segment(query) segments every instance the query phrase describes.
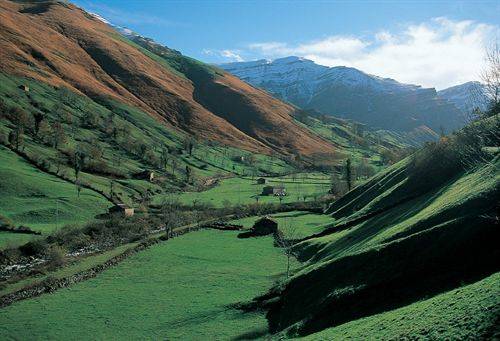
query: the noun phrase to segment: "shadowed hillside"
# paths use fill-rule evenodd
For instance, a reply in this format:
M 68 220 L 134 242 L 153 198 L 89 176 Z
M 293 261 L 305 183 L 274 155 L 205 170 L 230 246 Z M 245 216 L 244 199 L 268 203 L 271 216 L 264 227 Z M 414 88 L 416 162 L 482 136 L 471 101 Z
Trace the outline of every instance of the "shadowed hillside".
M 329 227 L 295 245 L 299 258 L 305 262 L 303 268 L 284 284 L 275 288 L 259 300 L 269 307 L 268 317 L 271 331 L 285 331 L 291 335 L 305 335 L 370 315 L 407 305 L 426 297 L 455 288 L 465 282 L 473 282 L 500 270 L 498 262 L 498 203 L 500 179 L 499 173 L 498 138 L 499 119 L 497 115 L 474 123 L 448 138 L 443 138 L 379 174 L 330 205 L 326 212 L 336 219 Z

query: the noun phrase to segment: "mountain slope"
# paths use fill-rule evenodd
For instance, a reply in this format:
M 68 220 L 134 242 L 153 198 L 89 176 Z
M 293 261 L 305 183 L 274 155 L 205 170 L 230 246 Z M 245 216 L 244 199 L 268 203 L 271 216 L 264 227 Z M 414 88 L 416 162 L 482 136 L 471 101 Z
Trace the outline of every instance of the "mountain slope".
M 296 57 L 287 57 L 272 61 L 262 60 L 251 62 L 228 63 L 219 65 L 229 72 L 254 85 L 265 89 L 276 96 L 304 108 L 310 108 L 318 110 L 324 113 L 355 120 L 375 127 L 400 131 L 410 131 L 421 126 L 426 126 L 436 131 L 442 126 L 449 130 L 456 129 L 463 125 L 462 115 L 456 107 L 447 101 L 438 97 L 435 89 L 426 89 L 419 86 L 400 83 L 392 79 L 377 77 L 352 68 L 340 66 L 331 68 L 319 65 L 307 59 Z
M 471 81 L 466 83 L 444 89 L 437 92 L 438 96 L 449 101 L 459 108 L 462 112 L 467 113 L 471 111 L 474 107 L 478 107 L 481 110 L 485 110 L 487 106 L 487 96 L 485 92 L 484 86 L 479 82 L 475 81 Z
M 250 150 L 269 153 L 272 149 L 282 153 L 296 152 L 304 154 L 331 151 L 331 145 L 302 127 L 295 125 L 290 115 L 295 109 L 291 106 L 273 98 L 263 91 L 251 87 L 225 72 L 198 63 L 197 72 L 198 82 L 172 67 L 159 56 L 139 49 L 109 26 L 75 6 L 51 1 L 16 3 L 3 0 L 0 4 L 0 59 L 2 63 L 1 71 L 19 76 L 26 76 L 57 86 L 64 86 L 78 91 L 94 99 L 109 97 L 148 112 L 161 123 L 206 138 Z M 189 63 L 188 59 L 176 54 L 178 61 Z
M 326 212 L 337 220 L 321 232 L 305 239 L 295 245 L 295 250 L 304 263 L 302 269 L 284 283 L 257 300 L 269 309 L 268 318 L 272 330 L 303 336 L 361 318 L 408 305 L 427 297 L 451 290 L 465 283 L 475 282 L 500 270 L 498 246 L 498 199 L 500 184 L 498 146 L 500 142 L 497 133 L 500 121 L 498 116 L 470 127 L 450 138 L 443 139 L 380 173 L 330 205 Z M 472 154 L 458 156 L 457 150 L 471 150 L 475 139 L 495 151 L 491 154 L 480 147 Z M 466 172 L 463 167 L 464 163 L 473 162 Z M 481 155 L 483 159 L 474 161 L 474 155 Z

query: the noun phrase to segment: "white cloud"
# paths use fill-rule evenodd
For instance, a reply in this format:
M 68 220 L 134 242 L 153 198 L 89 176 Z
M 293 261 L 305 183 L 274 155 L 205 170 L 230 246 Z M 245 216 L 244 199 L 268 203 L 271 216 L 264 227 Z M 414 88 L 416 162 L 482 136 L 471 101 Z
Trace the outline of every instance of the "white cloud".
M 399 31 L 391 32 L 382 30 L 367 38 L 348 36 L 332 36 L 322 39 L 293 45 L 282 42 L 272 42 L 254 43 L 247 46 L 248 50 L 266 58 L 274 58 L 292 55 L 296 55 L 310 59 L 319 64 L 330 66 L 342 65 L 355 67 L 369 73 L 392 78 L 402 82 L 418 84 L 427 87 L 435 87 L 439 89 L 477 79 L 484 64 L 484 47 L 493 39 L 499 35 L 499 27 L 467 20 L 461 21 L 456 21 L 441 17 L 419 24 L 410 24 L 402 27 Z
M 205 49 L 201 52 L 206 55 L 220 57 L 224 59 L 224 61 L 229 62 L 241 62 L 245 60 L 241 57 L 239 50 L 233 50 L 227 49 L 221 50 L 209 49 Z

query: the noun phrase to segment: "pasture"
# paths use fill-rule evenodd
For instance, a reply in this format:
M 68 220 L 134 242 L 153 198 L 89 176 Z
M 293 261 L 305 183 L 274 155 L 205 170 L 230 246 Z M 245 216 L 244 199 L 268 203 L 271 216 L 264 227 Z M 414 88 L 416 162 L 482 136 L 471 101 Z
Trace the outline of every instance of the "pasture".
M 185 192 L 174 195 L 182 204 L 191 205 L 198 203 L 208 204 L 217 207 L 231 206 L 241 204 L 258 203 L 281 203 L 278 197 L 271 195 L 266 196 L 260 195 L 264 186 L 277 186 L 281 185 L 285 187 L 287 194 L 282 200 L 282 203 L 313 200 L 327 194 L 330 187 L 330 181 L 328 175 L 317 173 L 311 174 L 299 174 L 295 176 L 271 177 L 266 177 L 266 184 L 258 184 L 256 178 L 246 177 L 234 177 L 221 180 L 216 186 L 205 191 L 199 192 Z M 153 204 L 160 204 L 169 195 L 161 194 L 153 198 Z
M 318 214 L 302 211 L 293 211 L 291 212 L 284 212 L 270 215 L 270 217 L 278 222 L 278 227 L 282 229 L 293 231 L 293 238 L 302 238 L 323 231 L 328 226 L 334 222 L 334 220 L 330 215 Z M 241 225 L 245 228 L 251 228 L 255 222 L 259 217 L 252 216 L 254 217 L 248 217 L 231 221 L 231 223 Z
M 263 313 L 246 313 L 234 308 L 234 304 L 247 301 L 264 292 L 276 282 L 284 278 L 286 259 L 281 250 L 273 246 L 272 237 L 237 239 L 237 232 L 206 230 L 191 233 L 167 242 L 156 245 L 129 258 L 95 278 L 56 292 L 16 303 L 0 310 L 0 338 L 5 339 L 13 338 L 28 339 L 35 335 L 42 339 L 62 339 L 75 338 L 74 330 L 78 330 L 78 338 L 95 339 L 142 339 L 146 338 L 203 340 L 210 339 L 227 339 L 240 336 L 263 335 L 267 333 L 267 322 Z
M 25 225 L 36 231 L 44 233 L 49 233 L 62 226 L 68 224 L 76 225 L 85 223 L 93 219 L 97 215 L 106 211 L 108 207 L 112 205 L 108 200 L 96 192 L 82 188 L 79 198 L 75 185 L 47 173 L 42 172 L 8 149 L 0 145 L 0 199 L 0 215 L 8 219 L 16 226 Z M 16 245 L 30 240 L 34 236 L 7 232 L 2 232 L 0 236 L 0 248 L 10 245 Z

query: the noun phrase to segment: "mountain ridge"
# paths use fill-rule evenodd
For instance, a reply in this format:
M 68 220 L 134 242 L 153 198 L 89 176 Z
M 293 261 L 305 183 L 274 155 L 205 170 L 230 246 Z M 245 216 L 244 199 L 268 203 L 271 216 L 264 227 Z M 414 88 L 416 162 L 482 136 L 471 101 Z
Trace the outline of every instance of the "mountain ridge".
M 470 81 L 465 83 L 449 87 L 441 90 L 437 92 L 440 97 L 445 99 L 452 103 L 465 113 L 468 113 L 476 107 L 483 111 L 487 109 L 488 98 L 483 84 L 477 81 Z
M 451 103 L 439 97 L 434 88 L 423 88 L 417 85 L 399 83 L 394 79 L 378 77 L 353 68 L 342 66 L 328 67 L 319 65 L 310 60 L 298 57 L 286 57 L 272 61 L 262 60 L 251 62 L 226 63 L 218 65 L 227 71 L 256 86 L 264 88 L 272 94 L 301 107 L 315 109 L 327 114 L 334 115 L 355 120 L 376 127 L 401 131 L 410 131 L 422 125 L 427 126 L 436 131 L 443 125 L 449 130 L 454 130 L 462 126 L 464 122 L 461 112 Z

